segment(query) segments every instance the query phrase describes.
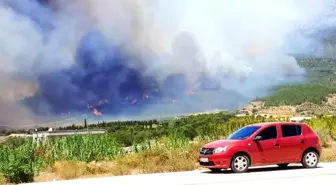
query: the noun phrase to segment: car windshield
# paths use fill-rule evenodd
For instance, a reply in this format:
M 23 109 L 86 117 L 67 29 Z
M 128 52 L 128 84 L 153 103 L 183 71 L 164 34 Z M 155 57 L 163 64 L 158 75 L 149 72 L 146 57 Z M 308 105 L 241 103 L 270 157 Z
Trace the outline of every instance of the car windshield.
M 228 137 L 228 139 L 235 140 L 241 140 L 245 139 L 249 137 L 254 133 L 261 127 L 259 126 L 246 126 L 248 127 L 244 127 L 238 130 Z

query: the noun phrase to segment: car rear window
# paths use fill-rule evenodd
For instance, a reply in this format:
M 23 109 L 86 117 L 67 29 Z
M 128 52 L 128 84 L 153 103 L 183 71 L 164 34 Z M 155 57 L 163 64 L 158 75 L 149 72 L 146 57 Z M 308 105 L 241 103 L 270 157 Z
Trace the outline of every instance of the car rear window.
M 281 125 L 282 135 L 284 137 L 290 137 L 297 136 L 301 135 L 302 131 L 302 129 L 301 125 Z

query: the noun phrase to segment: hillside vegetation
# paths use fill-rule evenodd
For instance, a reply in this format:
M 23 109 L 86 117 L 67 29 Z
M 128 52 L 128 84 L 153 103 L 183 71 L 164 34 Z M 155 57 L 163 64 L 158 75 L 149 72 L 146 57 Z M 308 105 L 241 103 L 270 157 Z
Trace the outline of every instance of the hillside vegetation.
M 280 86 L 272 89 L 268 97 L 261 98 L 257 98 L 256 100 L 265 102 L 265 106 L 274 106 L 293 105 L 291 106 L 300 105 L 306 103 L 311 103 L 317 105 L 324 105 L 327 101 L 328 95 L 336 93 L 336 60 L 330 59 L 325 59 L 315 58 L 313 59 L 307 58 L 303 59 L 299 59 L 298 64 L 306 70 L 305 79 L 302 83 L 292 85 Z
M 326 103 L 328 95 L 336 93 L 336 88 L 327 86 L 325 86 L 318 84 L 298 84 L 300 85 L 283 86 L 285 87 L 278 88 L 273 90 L 272 95 L 263 99 L 265 101 L 265 105 L 268 106 L 294 105 L 298 105 L 303 103 L 308 102 L 316 104 L 321 104 Z
M 217 139 L 224 138 L 236 130 L 246 125 L 259 122 L 282 120 L 288 120 L 288 118 L 267 118 L 259 116 L 237 117 L 223 113 L 212 114 L 192 116 L 185 118 L 160 122 L 156 121 L 103 123 L 94 127 L 109 129 L 109 133 L 102 135 L 95 135 L 60 137 L 40 143 L 34 143 L 30 140 L 22 139 L 17 139 L 8 141 L 0 145 L 0 172 L 6 181 L 15 183 L 24 182 L 50 180 L 53 178 L 60 179 L 71 179 L 86 176 L 94 176 L 103 174 L 108 175 L 120 175 L 159 172 L 166 172 L 198 169 L 197 158 L 200 147 L 205 143 Z M 320 136 L 323 142 L 323 147 L 329 147 L 336 136 L 336 127 L 335 125 L 336 117 L 319 117 L 307 122 Z M 322 161 L 327 161 L 334 160 L 335 153 L 329 154 L 325 152 Z

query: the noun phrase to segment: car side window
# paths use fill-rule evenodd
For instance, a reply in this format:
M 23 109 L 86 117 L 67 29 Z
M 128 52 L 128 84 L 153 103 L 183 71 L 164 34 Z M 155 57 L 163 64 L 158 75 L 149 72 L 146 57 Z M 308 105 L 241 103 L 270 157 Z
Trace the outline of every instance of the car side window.
M 284 137 L 290 137 L 297 136 L 301 135 L 302 131 L 301 125 L 281 125 L 282 135 Z
M 262 140 L 276 139 L 277 137 L 277 131 L 276 126 L 271 126 L 269 127 L 268 127 L 261 131 L 258 135 L 258 136 L 262 136 Z

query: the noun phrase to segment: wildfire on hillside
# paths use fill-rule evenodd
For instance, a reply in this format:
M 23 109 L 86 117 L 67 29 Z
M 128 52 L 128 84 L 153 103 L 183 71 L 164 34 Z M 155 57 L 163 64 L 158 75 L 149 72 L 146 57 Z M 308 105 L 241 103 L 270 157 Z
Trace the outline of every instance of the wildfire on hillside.
M 108 103 L 108 99 L 103 99 L 99 101 L 96 105 L 97 106 L 91 105 L 93 104 L 88 104 L 87 107 L 88 109 L 92 109 L 93 110 L 93 114 L 96 116 L 101 116 L 102 114 L 103 113 L 97 110 L 99 109 L 95 108 L 103 105 L 107 103 Z
M 143 99 L 148 99 L 149 97 L 149 95 L 145 94 L 143 97 Z
M 124 100 L 119 102 L 122 105 L 133 105 L 140 104 L 150 99 L 150 95 L 148 94 L 144 94 L 142 97 L 142 98 L 129 97 L 125 97 Z M 97 102 L 99 103 L 96 104 L 87 104 L 87 107 L 88 109 L 93 111 L 93 115 L 97 116 L 101 116 L 104 114 L 98 110 L 99 107 L 104 105 L 105 104 L 106 104 L 110 101 L 107 99 L 103 99 Z M 164 102 L 168 103 L 172 103 L 174 104 L 179 102 L 179 100 L 177 99 L 165 99 L 167 100 L 161 99 L 157 99 L 157 102 L 160 103 L 164 103 Z M 194 93 L 193 91 L 189 91 L 185 93 L 189 95 L 193 95 Z M 154 97 L 151 99 L 155 99 Z
M 93 114 L 96 116 L 101 116 L 102 114 L 102 112 L 99 112 L 95 107 L 93 110 Z
M 88 109 L 92 109 L 96 107 L 101 106 L 108 103 L 108 99 L 103 99 L 99 101 L 95 107 L 93 104 L 88 104 L 87 107 Z

